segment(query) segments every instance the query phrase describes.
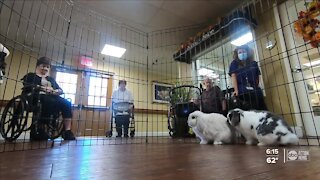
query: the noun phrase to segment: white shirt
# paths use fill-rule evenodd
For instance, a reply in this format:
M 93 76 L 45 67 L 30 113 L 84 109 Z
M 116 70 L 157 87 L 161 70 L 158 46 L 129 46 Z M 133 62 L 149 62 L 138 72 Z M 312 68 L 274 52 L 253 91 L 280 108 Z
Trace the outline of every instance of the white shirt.
M 48 88 L 52 88 L 52 86 L 51 82 L 47 80 L 45 76 L 42 76 L 41 79 L 41 86 Z M 40 91 L 40 94 L 48 94 L 44 91 Z
M 112 95 L 112 102 L 116 103 L 121 102 L 128 102 L 133 103 L 134 100 L 133 97 L 132 93 L 128 90 L 126 89 L 123 91 L 122 91 L 119 89 L 118 89 L 114 91 Z

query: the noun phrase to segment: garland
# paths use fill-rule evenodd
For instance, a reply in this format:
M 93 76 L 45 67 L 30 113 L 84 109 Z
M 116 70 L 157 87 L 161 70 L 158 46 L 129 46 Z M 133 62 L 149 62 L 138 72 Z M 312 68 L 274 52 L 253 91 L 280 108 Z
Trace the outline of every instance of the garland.
M 306 43 L 310 42 L 310 45 L 315 48 L 319 47 L 320 45 L 320 30 L 319 26 L 320 22 L 318 18 L 319 18 L 320 12 L 320 1 L 318 0 L 313 0 L 312 2 L 308 3 L 307 4 L 307 10 L 306 12 L 302 11 L 299 12 L 298 20 L 294 23 L 294 29 L 297 34 L 302 37 Z

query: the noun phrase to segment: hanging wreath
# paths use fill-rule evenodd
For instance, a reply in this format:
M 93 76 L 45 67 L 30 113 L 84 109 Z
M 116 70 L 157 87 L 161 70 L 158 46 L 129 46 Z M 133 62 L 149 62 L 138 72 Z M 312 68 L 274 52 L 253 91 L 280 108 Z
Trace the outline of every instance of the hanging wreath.
M 318 0 L 313 0 L 313 1 L 307 4 L 307 10 L 306 12 L 302 11 L 299 12 L 298 20 L 294 23 L 294 27 L 295 31 L 298 35 L 302 36 L 305 42 L 310 42 L 310 45 L 315 48 L 320 46 L 320 30 L 319 26 L 320 22 L 319 20 L 320 10 L 320 1 Z

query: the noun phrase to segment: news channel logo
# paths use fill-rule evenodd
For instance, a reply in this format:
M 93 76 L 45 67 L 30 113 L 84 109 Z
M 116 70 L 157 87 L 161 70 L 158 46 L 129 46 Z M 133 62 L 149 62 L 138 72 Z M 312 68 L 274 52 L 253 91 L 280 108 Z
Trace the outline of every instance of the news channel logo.
M 309 150 L 299 150 L 291 149 L 287 149 L 286 158 L 285 156 L 287 162 L 288 161 L 309 161 L 310 159 L 310 154 Z

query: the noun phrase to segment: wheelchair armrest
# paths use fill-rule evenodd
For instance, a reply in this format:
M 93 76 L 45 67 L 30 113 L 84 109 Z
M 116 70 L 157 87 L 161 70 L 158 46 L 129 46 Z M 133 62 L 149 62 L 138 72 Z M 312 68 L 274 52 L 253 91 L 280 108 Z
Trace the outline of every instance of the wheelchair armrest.
M 41 86 L 37 85 L 29 84 L 28 85 L 24 85 L 22 88 L 23 91 L 28 90 L 32 92 L 36 92 L 41 90 Z

